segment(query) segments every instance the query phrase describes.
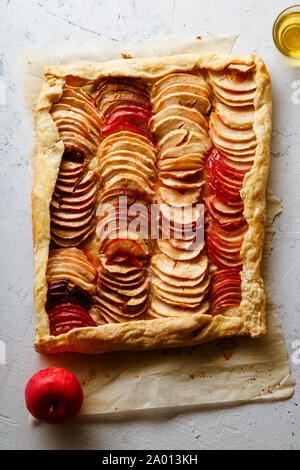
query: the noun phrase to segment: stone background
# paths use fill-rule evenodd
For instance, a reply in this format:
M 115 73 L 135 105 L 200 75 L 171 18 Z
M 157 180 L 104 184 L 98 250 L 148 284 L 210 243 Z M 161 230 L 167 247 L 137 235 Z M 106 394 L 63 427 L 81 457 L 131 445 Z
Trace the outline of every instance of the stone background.
M 94 0 L 25 0 L 0 0 L 0 141 L 1 163 L 0 177 L 1 197 L 1 262 L 0 283 L 1 289 L 0 362 L 4 362 L 1 353 L 5 340 L 6 352 L 6 364 L 0 364 L 0 449 L 230 449 L 293 449 L 300 448 L 300 427 L 299 386 L 293 398 L 288 401 L 264 404 L 254 404 L 220 409 L 152 411 L 94 419 L 80 418 L 61 427 L 55 427 L 32 423 L 23 405 L 24 387 L 29 377 L 41 367 L 41 360 L 33 349 L 33 332 L 34 314 L 32 291 L 33 274 L 30 201 L 31 179 L 27 163 L 31 126 L 24 103 L 20 52 L 22 48 L 73 45 L 101 44 L 113 41 L 134 41 L 171 37 L 240 34 L 233 52 L 255 52 L 263 57 L 271 74 L 273 82 L 274 114 L 270 187 L 284 202 L 283 214 L 276 221 L 276 232 L 271 260 L 271 284 L 273 297 L 277 305 L 294 377 L 300 379 L 300 356 L 297 352 L 300 346 L 299 301 L 300 273 L 299 249 L 300 231 L 299 198 L 300 187 L 299 130 L 300 95 L 292 88 L 300 77 L 300 62 L 291 65 L 275 48 L 272 41 L 272 25 L 278 13 L 289 5 L 288 1 L 274 0 L 218 0 Z

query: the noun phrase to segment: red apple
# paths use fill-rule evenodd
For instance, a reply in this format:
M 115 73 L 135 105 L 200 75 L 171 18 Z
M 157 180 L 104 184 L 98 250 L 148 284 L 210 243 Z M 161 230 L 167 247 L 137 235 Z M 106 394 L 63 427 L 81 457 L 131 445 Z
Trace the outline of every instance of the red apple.
M 37 372 L 28 382 L 25 389 L 25 397 L 27 409 L 36 419 L 51 424 L 60 424 L 69 420 L 77 415 L 81 408 L 83 400 L 83 394 L 81 386 L 75 375 L 65 369 L 57 367 L 51 367 Z

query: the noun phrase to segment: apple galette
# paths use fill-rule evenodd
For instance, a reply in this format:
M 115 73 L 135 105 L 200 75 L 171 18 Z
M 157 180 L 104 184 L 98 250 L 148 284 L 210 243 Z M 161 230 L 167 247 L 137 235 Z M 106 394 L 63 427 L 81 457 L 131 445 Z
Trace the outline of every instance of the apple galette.
M 188 54 L 162 58 L 118 60 L 102 63 L 45 67 L 44 83 L 37 107 L 38 148 L 32 197 L 34 250 L 36 272 L 34 294 L 37 313 L 36 351 L 51 353 L 69 351 L 100 353 L 115 350 L 141 350 L 195 345 L 218 338 L 240 335 L 260 336 L 265 333 L 265 300 L 261 268 L 265 223 L 265 192 L 269 163 L 269 144 L 271 128 L 271 89 L 269 76 L 261 59 L 253 55 Z

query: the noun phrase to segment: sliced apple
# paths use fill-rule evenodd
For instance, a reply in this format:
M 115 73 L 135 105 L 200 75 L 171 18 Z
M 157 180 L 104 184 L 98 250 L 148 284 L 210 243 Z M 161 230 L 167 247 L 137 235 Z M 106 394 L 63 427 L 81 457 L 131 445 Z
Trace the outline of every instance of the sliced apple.
M 220 71 L 210 71 L 209 75 L 213 83 L 223 89 L 235 92 L 248 92 L 252 91 L 256 89 L 256 84 L 253 78 L 253 72 L 242 72 L 234 70 L 222 70 Z
M 151 130 L 154 136 L 159 140 L 165 137 L 169 132 L 178 130 L 178 129 L 182 130 L 193 131 L 202 134 L 204 133 L 201 126 L 195 122 L 185 117 L 179 116 L 169 116 L 161 118 L 159 113 L 151 117 L 149 124 Z
M 170 293 L 179 295 L 183 295 L 186 297 L 195 297 L 207 291 L 210 285 L 210 276 L 205 276 L 203 280 L 195 286 L 186 286 L 180 285 L 178 286 L 170 284 L 164 281 L 159 277 L 154 277 L 152 283 L 163 291 Z
M 143 136 L 149 138 L 149 140 L 153 141 L 153 140 L 148 132 L 146 132 L 139 127 L 135 125 L 130 122 L 122 120 L 115 122 L 114 123 L 103 128 L 101 132 L 103 137 L 106 137 L 112 134 L 123 131 L 126 131 L 142 135 Z
M 109 135 L 111 136 L 106 137 L 104 142 L 102 142 L 101 146 L 102 148 L 114 142 L 121 142 L 119 141 L 126 139 L 124 140 L 130 139 L 131 142 L 132 140 L 136 143 L 141 144 L 145 144 L 151 148 L 155 151 L 155 149 L 148 137 L 129 131 L 120 131 L 120 132 Z
M 210 106 L 210 101 L 206 96 L 191 92 L 185 91 L 185 87 L 182 87 L 182 91 L 176 92 L 174 88 L 174 93 L 170 93 L 171 90 L 167 93 L 162 92 L 161 96 L 156 98 L 154 101 L 154 111 L 157 113 L 163 109 L 167 107 L 176 105 L 189 107 L 194 108 L 200 112 L 205 114 L 209 112 Z
M 106 99 L 105 102 L 101 103 L 101 111 L 104 117 L 106 117 L 110 115 L 114 110 L 115 109 L 121 106 L 135 106 L 146 110 L 150 110 L 150 104 L 147 99 L 146 101 L 145 99 L 139 100 L 135 97 L 135 98 L 136 99 L 123 97 L 116 100 L 117 99 Z
M 137 174 L 127 172 L 123 172 L 117 174 L 105 182 L 104 189 L 105 191 L 112 188 L 116 186 L 122 185 L 126 186 L 131 189 L 136 190 L 143 192 L 150 198 L 154 195 L 153 187 L 149 185 L 149 182 L 143 177 L 138 176 Z
M 177 207 L 182 207 L 188 205 L 194 204 L 198 202 L 201 192 L 201 187 L 190 191 L 178 191 L 174 189 L 169 188 L 165 186 L 160 186 L 158 190 L 159 195 L 164 202 L 170 206 Z
M 80 89 L 71 87 L 65 85 L 59 102 L 53 105 L 50 111 L 52 117 L 56 124 L 61 137 L 66 147 L 78 150 L 89 156 L 94 156 L 97 151 L 98 146 L 100 142 L 100 130 L 102 126 L 102 122 L 100 117 L 97 112 L 92 99 Z
M 256 135 L 253 129 L 243 129 L 241 130 L 237 129 L 233 129 L 225 124 L 222 119 L 220 115 L 216 113 L 211 113 L 210 118 L 210 123 L 217 135 L 226 140 L 234 142 L 242 142 L 256 140 Z
M 253 106 L 248 107 L 244 107 L 241 109 L 228 106 L 223 103 L 217 103 L 215 110 L 220 116 L 224 124 L 234 129 L 252 129 L 254 120 L 254 115 L 255 111 Z
M 184 73 L 171 73 L 157 81 L 153 86 L 152 91 L 153 95 L 156 96 L 164 90 L 170 86 L 176 84 L 174 85 L 180 84 L 183 86 L 186 84 L 191 84 L 198 87 L 202 88 L 204 93 L 205 91 L 208 97 L 208 88 L 207 84 L 205 80 L 201 75 L 197 75 Z
M 187 312 L 186 308 L 177 307 L 173 305 L 170 305 L 163 301 L 155 299 L 151 303 L 151 309 L 160 317 L 175 317 L 186 316 Z M 209 302 L 202 302 L 200 306 L 193 308 L 189 310 L 189 314 L 201 315 L 202 314 L 204 315 L 208 313 L 209 307 Z M 209 321 L 209 317 L 207 314 L 207 321 Z
M 60 334 L 66 333 L 74 328 L 92 327 L 97 325 L 95 323 L 88 313 L 84 308 L 74 304 L 67 303 L 59 305 L 48 311 L 50 327 L 50 335 L 56 336 Z
M 169 257 L 163 254 L 159 254 L 153 256 L 151 260 L 152 265 L 158 269 L 163 273 L 176 278 L 191 279 L 195 279 L 198 277 L 200 277 L 207 268 L 208 264 L 208 259 L 206 255 L 202 254 L 198 257 L 191 261 L 178 261 L 170 259 Z
M 229 90 L 226 90 L 222 88 L 217 85 L 214 85 L 214 91 L 221 100 L 236 102 L 241 102 L 239 103 L 248 102 L 253 103 L 254 98 L 255 94 L 255 90 L 240 92 L 233 91 Z
M 111 140 L 107 142 L 107 139 L 104 140 L 100 148 L 99 156 L 99 160 L 101 160 L 107 156 L 111 154 L 115 154 L 117 152 L 124 152 L 124 151 L 132 153 L 142 155 L 148 160 L 155 162 L 156 160 L 156 156 L 155 149 L 151 146 L 147 144 L 136 139 L 130 138 L 119 138 L 116 140 Z
M 113 251 L 119 250 L 130 253 L 134 255 L 139 258 L 139 257 L 144 259 L 146 258 L 146 254 L 139 244 L 134 240 L 126 239 L 116 239 L 114 240 L 113 240 L 107 244 L 104 250 L 104 255 L 105 253 L 108 257 L 109 256 L 115 252 Z
M 169 242 L 169 240 L 165 240 L 163 239 L 157 241 L 158 247 L 162 253 L 163 253 L 171 258 L 175 260 L 189 260 L 193 259 L 199 255 L 203 248 L 204 244 L 204 242 L 198 244 L 197 248 L 191 249 L 182 249 L 173 247 Z
M 191 182 L 188 182 L 182 181 L 174 177 L 170 177 L 170 176 L 167 177 L 161 176 L 161 180 L 163 184 L 173 189 L 178 190 L 190 190 L 198 188 L 201 188 L 204 184 L 205 182 L 202 176 L 198 177 L 195 181 Z
M 127 108 L 127 110 L 119 111 L 114 111 L 111 116 L 107 121 L 107 126 L 110 126 L 120 124 L 123 122 L 129 123 L 141 129 L 146 133 L 148 133 L 148 128 L 149 114 L 141 111 L 133 111 Z M 102 131 L 103 136 L 104 135 Z
M 153 114 L 149 109 L 144 107 L 145 106 L 137 105 L 121 105 L 117 107 L 111 112 L 111 113 L 106 116 L 106 121 L 107 123 L 112 121 L 114 117 L 121 116 L 122 116 L 124 112 L 126 116 L 128 112 L 129 113 L 140 113 L 149 119 L 151 118 Z
M 208 125 L 207 121 L 203 115 L 196 109 L 178 105 L 173 105 L 163 109 L 158 113 L 156 115 L 158 120 L 161 120 L 167 117 L 176 116 L 183 117 L 195 122 L 201 127 L 207 131 L 208 129 Z

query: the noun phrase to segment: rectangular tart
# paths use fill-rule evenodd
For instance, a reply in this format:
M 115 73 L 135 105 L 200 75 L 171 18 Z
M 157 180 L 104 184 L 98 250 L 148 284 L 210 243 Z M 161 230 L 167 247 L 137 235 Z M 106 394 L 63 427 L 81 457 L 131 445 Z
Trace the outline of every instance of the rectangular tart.
M 36 123 L 38 143 L 32 195 L 32 208 L 35 272 L 34 293 L 36 313 L 36 350 L 43 353 L 76 352 L 91 354 L 120 350 L 142 350 L 189 346 L 227 337 L 246 335 L 256 338 L 265 334 L 265 298 L 261 267 L 266 215 L 265 193 L 268 174 L 272 108 L 270 77 L 262 60 L 254 55 L 185 54 L 176 56 L 139 59 L 123 59 L 100 63 L 51 66 L 45 67 L 43 84 L 36 110 Z

